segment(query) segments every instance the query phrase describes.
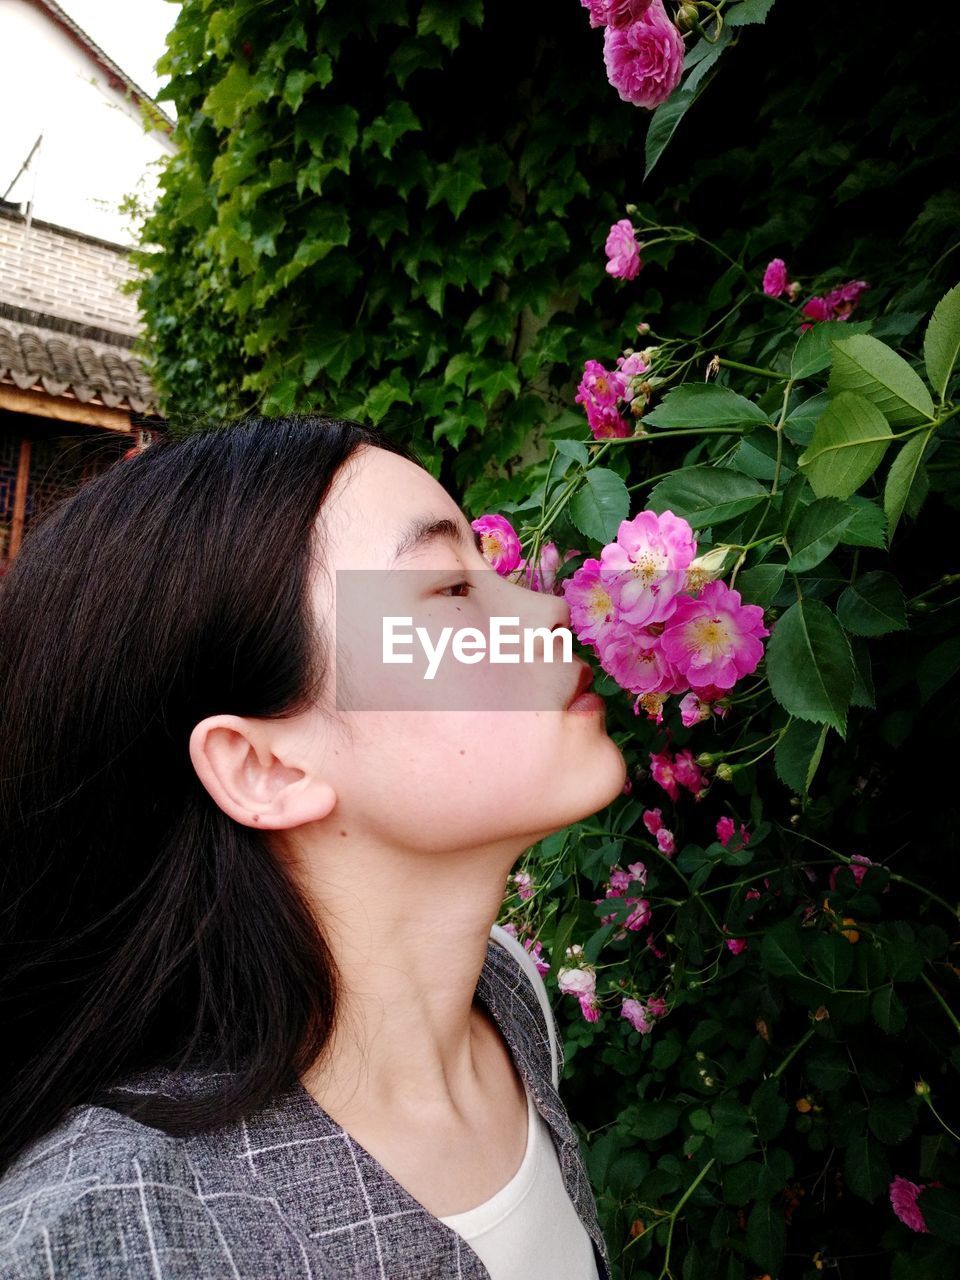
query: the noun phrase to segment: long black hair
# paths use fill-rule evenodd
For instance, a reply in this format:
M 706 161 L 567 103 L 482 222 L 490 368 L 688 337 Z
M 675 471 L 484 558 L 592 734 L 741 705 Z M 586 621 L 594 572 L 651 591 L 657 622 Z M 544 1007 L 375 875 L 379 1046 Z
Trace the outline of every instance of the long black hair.
M 233 820 L 213 801 L 193 770 L 188 745 L 193 726 L 212 713 L 282 719 L 313 706 L 326 669 L 329 636 L 318 633 L 308 601 L 308 579 L 323 542 L 318 511 L 340 466 L 363 444 L 384 448 L 419 464 L 413 452 L 381 433 L 348 421 L 305 415 L 274 419 L 253 418 L 180 437 L 167 436 L 87 482 L 30 528 L 19 555 L 0 583 L 0 1005 L 4 1050 L 0 1057 L 0 1172 L 75 1105 L 111 1098 L 110 1087 L 141 1069 L 202 1064 L 231 1078 L 213 1097 L 130 1099 L 130 1114 L 176 1135 L 234 1122 L 319 1058 L 334 1026 L 337 998 L 336 967 L 312 911 L 257 831 Z

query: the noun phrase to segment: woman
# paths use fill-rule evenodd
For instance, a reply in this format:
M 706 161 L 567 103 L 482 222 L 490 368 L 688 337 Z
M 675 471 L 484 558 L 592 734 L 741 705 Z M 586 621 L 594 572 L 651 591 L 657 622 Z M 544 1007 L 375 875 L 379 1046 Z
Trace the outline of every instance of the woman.
M 588 1280 L 610 1272 L 575 1134 L 549 1076 L 549 1028 L 528 972 L 495 923 L 511 866 L 531 843 L 603 807 L 621 791 L 626 767 L 599 714 L 568 711 L 582 667 L 546 659 L 546 647 L 521 667 L 446 662 L 428 694 L 414 667 L 367 660 L 384 608 L 417 624 L 462 627 L 507 614 L 548 633 L 570 623 L 563 597 L 533 592 L 492 571 L 463 513 L 414 456 L 374 430 L 317 416 L 256 420 L 157 444 L 92 480 L 33 529 L 0 592 L 0 823 L 4 845 L 2 1011 L 9 1054 L 0 1081 L 0 1277 L 117 1277 L 513 1277 Z

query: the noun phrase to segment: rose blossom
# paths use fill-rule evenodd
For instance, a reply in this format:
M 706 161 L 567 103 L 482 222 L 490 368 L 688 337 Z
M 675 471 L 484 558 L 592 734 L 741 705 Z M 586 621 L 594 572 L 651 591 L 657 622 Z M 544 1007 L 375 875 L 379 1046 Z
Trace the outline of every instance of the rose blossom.
M 685 50 L 682 36 L 665 11 L 662 0 L 651 0 L 640 19 L 625 27 L 607 26 L 604 32 L 604 57 L 608 78 L 622 100 L 651 109 L 657 107 L 669 97 L 681 79 Z
M 645 1007 L 639 1000 L 624 998 L 621 1007 L 621 1016 L 627 1019 L 635 1030 L 644 1035 L 653 1029 L 653 1023 L 647 1020 Z
M 617 607 L 610 589 L 601 572 L 601 562 L 594 558 L 587 558 L 571 577 L 562 580 L 561 587 L 565 598 L 570 605 L 571 627 L 581 643 L 594 643 L 601 627 L 612 622 L 617 616 Z
M 471 522 L 472 529 L 481 535 L 481 546 L 482 554 L 501 576 L 506 576 L 516 568 L 520 558 L 520 541 L 515 531 L 504 516 L 492 514 L 486 514 Z
M 682 599 L 667 622 L 661 638 L 661 647 L 666 657 L 686 678 L 692 687 L 710 683 L 728 690 L 742 677 L 753 672 L 763 656 L 764 650 L 760 637 L 770 635 L 763 623 L 763 609 L 757 605 L 742 605 L 740 594 L 719 579 L 707 583 L 696 599 Z
M 763 290 L 766 295 L 775 298 L 786 292 L 788 287 L 788 273 L 784 260 L 776 257 L 768 265 L 763 276 Z
M 608 259 L 606 270 L 611 276 L 628 280 L 635 278 L 643 265 L 633 226 L 629 219 L 622 219 L 611 226 L 605 244 L 605 249 Z
M 596 988 L 596 975 L 593 969 L 587 966 L 574 968 L 563 967 L 557 973 L 558 986 L 561 992 L 579 997 L 593 995 Z
M 924 1188 L 896 1174 L 889 1186 L 889 1197 L 891 1205 L 898 1218 L 915 1232 L 924 1233 L 929 1231 L 917 1202 L 918 1196 Z
M 639 626 L 664 621 L 672 615 L 676 606 L 676 597 L 683 589 L 686 571 L 697 551 L 690 523 L 668 510 L 659 514 L 645 509 L 632 519 L 620 521 L 615 541 L 604 546 L 601 552 L 600 562 L 613 587 L 619 611 L 624 621 Z

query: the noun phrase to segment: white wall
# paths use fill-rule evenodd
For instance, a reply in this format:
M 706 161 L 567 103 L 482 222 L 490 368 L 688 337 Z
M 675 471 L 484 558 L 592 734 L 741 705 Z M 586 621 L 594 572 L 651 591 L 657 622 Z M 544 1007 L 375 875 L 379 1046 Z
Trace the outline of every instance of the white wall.
M 33 217 L 123 245 L 133 244 L 130 217 L 119 213 L 117 206 L 131 192 L 150 205 L 156 194 L 157 161 L 175 149 L 166 133 L 144 133 L 137 103 L 125 101 L 123 91 L 110 88 L 106 72 L 40 9 L 24 0 L 0 0 L 0 197 L 5 192 L 41 131 L 44 141 L 27 174 L 22 176 L 6 199 L 24 204 L 33 200 Z M 69 12 L 69 0 L 61 0 L 61 7 Z M 109 47 L 103 51 L 116 60 Z

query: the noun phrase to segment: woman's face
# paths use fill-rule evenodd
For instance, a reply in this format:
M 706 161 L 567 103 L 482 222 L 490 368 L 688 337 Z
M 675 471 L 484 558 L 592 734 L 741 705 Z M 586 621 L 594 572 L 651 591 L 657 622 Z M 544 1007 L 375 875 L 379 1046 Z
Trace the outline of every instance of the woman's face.
M 311 583 L 311 602 L 330 660 L 319 704 L 309 716 L 300 750 L 309 754 L 311 774 L 334 787 L 338 803 L 325 821 L 340 832 L 428 853 L 508 843 L 521 848 L 604 807 L 621 792 L 626 772 L 623 756 L 606 731 L 603 709 L 581 714 L 567 709 L 581 673 L 581 659 L 565 662 L 559 638 L 548 663 L 546 634 L 571 622 L 564 597 L 532 591 L 497 574 L 482 555 L 468 520 L 440 484 L 422 468 L 386 450 L 363 446 L 338 474 L 320 515 L 320 560 Z M 501 625 L 521 641 L 503 648 L 521 659 L 514 663 L 491 662 L 489 649 L 461 647 L 460 654 L 481 652 L 481 661 L 469 664 L 455 657 L 453 633 L 470 626 L 489 638 L 492 616 L 518 619 Z M 394 643 L 394 653 L 412 655 L 412 663 L 384 662 L 385 616 L 406 620 L 392 627 L 410 641 Z M 463 537 L 410 538 L 414 526 L 443 519 L 452 521 Z M 433 677 L 423 678 L 431 663 L 415 628 L 424 628 L 435 655 L 443 628 L 452 629 L 442 657 L 433 657 Z M 524 662 L 523 630 L 543 627 Z

